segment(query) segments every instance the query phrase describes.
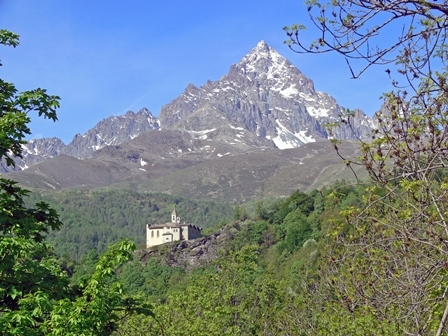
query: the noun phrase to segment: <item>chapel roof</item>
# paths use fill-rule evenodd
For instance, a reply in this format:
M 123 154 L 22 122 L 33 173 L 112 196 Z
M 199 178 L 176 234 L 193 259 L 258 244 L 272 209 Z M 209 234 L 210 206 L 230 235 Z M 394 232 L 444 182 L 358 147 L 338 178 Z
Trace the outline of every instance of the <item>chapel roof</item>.
M 158 229 L 167 227 L 174 228 L 178 228 L 190 226 L 199 229 L 197 230 L 202 230 L 202 228 L 190 223 L 181 223 L 177 224 L 169 222 L 168 223 L 162 224 L 149 224 L 147 225 L 148 229 Z

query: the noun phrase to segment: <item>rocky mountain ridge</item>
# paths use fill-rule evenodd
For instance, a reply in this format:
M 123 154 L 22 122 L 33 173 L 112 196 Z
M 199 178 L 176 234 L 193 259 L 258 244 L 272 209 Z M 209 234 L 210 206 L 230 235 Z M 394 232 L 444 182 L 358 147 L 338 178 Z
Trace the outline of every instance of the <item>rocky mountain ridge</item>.
M 96 151 L 108 146 L 118 145 L 126 141 L 131 140 L 139 135 L 149 131 L 160 129 L 159 121 L 148 109 L 144 108 L 136 113 L 129 111 L 124 115 L 120 116 L 113 116 L 103 120 L 98 123 L 84 135 L 77 134 L 61 153 L 81 159 L 92 157 Z
M 26 169 L 31 166 L 62 154 L 81 159 L 91 158 L 97 150 L 101 149 L 107 146 L 118 145 L 126 141 L 131 140 L 139 135 L 152 130 L 160 130 L 158 118 L 154 117 L 148 109 L 144 108 L 137 112 L 129 111 L 124 115 L 120 116 L 112 116 L 101 121 L 83 135 L 77 133 L 68 145 L 58 138 L 45 138 L 29 140 L 26 145 L 22 145 L 24 150 L 22 158 L 15 158 L 16 167 L 7 167 L 4 161 L 0 163 L 0 172 L 19 171 Z

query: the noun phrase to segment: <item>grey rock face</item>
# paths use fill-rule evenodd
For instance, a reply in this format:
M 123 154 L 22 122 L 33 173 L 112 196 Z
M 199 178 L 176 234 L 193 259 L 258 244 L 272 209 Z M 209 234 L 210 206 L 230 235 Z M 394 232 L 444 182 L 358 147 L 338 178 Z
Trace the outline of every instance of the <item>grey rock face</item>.
M 118 145 L 127 140 L 131 140 L 141 134 L 149 131 L 159 129 L 158 119 L 152 115 L 150 111 L 144 108 L 136 113 L 129 111 L 124 116 L 116 116 L 110 117 L 101 121 L 93 128 L 83 135 L 77 134 L 62 152 L 64 154 L 82 159 L 92 157 L 94 152 L 106 146 L 113 145 Z
M 299 147 L 305 143 L 327 139 L 329 135 L 324 124 L 338 120 L 339 115 L 344 111 L 330 95 L 316 91 L 312 80 L 306 77 L 291 63 L 262 40 L 258 45 L 237 64 L 231 66 L 229 73 L 216 82 L 209 81 L 199 88 L 190 83 L 184 93 L 163 108 L 159 116 L 162 129 L 180 129 L 195 132 L 226 127 L 241 128 L 255 134 L 259 139 L 270 140 L 280 149 Z M 370 132 L 372 121 L 361 111 L 356 109 L 353 119 L 353 128 L 346 126 L 335 129 L 333 135 L 340 139 L 351 139 L 355 137 L 366 137 Z M 213 123 L 209 119 L 209 114 L 214 114 Z

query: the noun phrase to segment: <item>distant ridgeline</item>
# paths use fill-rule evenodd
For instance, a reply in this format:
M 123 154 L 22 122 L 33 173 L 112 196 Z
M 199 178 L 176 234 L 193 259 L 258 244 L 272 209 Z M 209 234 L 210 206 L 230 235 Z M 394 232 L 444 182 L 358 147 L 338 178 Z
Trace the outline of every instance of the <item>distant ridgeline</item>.
M 190 240 L 201 237 L 201 228 L 189 223 L 181 223 L 180 218 L 177 213 L 175 206 L 171 215 L 171 222 L 163 224 L 147 224 L 146 235 L 146 247 L 149 248 L 153 246 L 159 245 L 170 242 L 184 240 Z

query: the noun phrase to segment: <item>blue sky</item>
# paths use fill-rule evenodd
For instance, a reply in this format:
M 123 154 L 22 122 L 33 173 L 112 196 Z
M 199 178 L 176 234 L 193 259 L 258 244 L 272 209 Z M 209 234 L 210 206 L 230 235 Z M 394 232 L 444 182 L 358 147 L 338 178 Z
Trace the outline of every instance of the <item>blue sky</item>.
M 340 105 L 350 108 L 361 108 L 371 116 L 381 105 L 379 97 L 389 86 L 389 81 L 383 69 L 371 69 L 359 80 L 352 80 L 344 59 L 337 55 L 302 55 L 292 52 L 283 43 L 286 37 L 282 27 L 296 23 L 307 23 L 307 13 L 302 1 L 286 0 L 268 1 L 238 0 L 217 1 L 203 0 L 173 0 L 169 1 L 129 0 L 64 1 L 58 0 L 0 0 L 0 17 L 1 27 L 20 34 L 22 43 L 16 49 L 0 47 L 0 55 L 3 65 L 0 69 L 0 78 L 15 83 L 19 91 L 41 87 L 61 97 L 58 123 L 34 119 L 31 126 L 33 137 L 59 137 L 67 144 L 76 133 L 84 133 L 102 119 L 147 107 L 154 115 L 158 115 L 161 107 L 180 95 L 189 82 L 201 87 L 208 79 L 215 81 L 228 72 L 231 65 L 236 63 L 262 39 L 293 63 L 307 76 L 313 79 L 317 90 L 326 92 L 336 98 Z

